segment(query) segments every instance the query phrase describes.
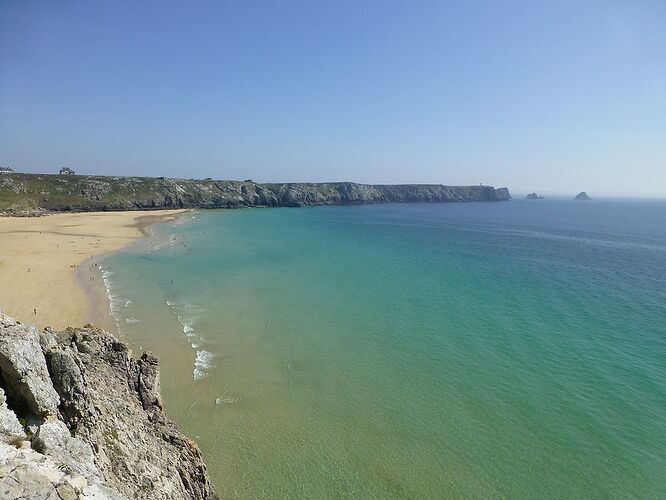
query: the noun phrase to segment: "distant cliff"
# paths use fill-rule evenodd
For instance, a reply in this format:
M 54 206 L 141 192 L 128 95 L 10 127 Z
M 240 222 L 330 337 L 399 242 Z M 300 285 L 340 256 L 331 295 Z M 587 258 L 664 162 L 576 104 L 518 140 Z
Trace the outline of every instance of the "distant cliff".
M 333 183 L 306 183 L 260 184 L 250 181 L 203 180 L 142 177 L 126 177 L 28 174 L 10 174 L 0 174 L 0 211 L 17 212 L 29 210 L 70 211 L 142 210 L 176 208 L 222 208 L 360 204 L 385 203 L 432 202 L 507 201 L 512 199 L 507 188 L 496 188 L 489 186 L 452 186 L 425 184 L 387 185 L 370 185 L 347 182 Z
M 0 498 L 63 499 L 87 498 L 100 500 L 139 499 L 175 499 L 210 500 L 218 498 L 209 481 L 207 470 L 197 445 L 183 434 L 165 415 L 160 394 L 160 377 L 157 357 L 145 352 L 139 360 L 131 357 L 127 346 L 108 333 L 89 325 L 81 329 L 69 328 L 59 333 L 48 329 L 40 332 L 33 326 L 22 324 L 0 313 Z

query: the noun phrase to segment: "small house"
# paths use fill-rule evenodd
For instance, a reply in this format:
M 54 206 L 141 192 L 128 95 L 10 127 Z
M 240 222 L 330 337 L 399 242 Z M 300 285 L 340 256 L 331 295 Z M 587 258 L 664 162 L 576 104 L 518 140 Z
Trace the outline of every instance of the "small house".
M 64 167 L 59 170 L 60 175 L 74 175 L 75 173 L 75 171 L 68 167 Z

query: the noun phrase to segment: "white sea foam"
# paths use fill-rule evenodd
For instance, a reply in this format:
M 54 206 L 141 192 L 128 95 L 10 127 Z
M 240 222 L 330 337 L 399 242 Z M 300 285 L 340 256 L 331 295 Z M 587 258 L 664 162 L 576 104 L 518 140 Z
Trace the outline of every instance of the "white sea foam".
M 225 397 L 225 393 L 217 398 L 215 400 L 216 405 L 227 404 L 231 404 L 235 403 L 240 402 L 241 399 L 237 397 L 235 398 Z
M 203 338 L 202 338 L 191 331 L 185 334 L 186 337 L 192 348 L 196 350 L 197 349 L 203 344 Z
M 193 333 L 195 330 L 195 325 L 200 315 L 204 310 L 197 305 L 190 302 L 178 302 L 167 300 L 167 305 L 169 305 L 182 327 L 183 334 L 188 338 L 193 348 L 197 348 L 201 343 L 202 339 Z
M 131 300 L 127 300 L 125 303 L 125 306 L 126 308 L 133 303 L 132 302 Z
M 171 234 L 168 239 L 162 242 L 155 245 L 151 248 L 151 252 L 154 252 L 166 246 L 171 246 L 175 245 L 178 239 L 176 235 L 175 234 Z
M 212 362 L 214 358 L 214 355 L 208 351 L 204 350 L 200 350 L 196 352 L 196 357 L 194 363 L 193 377 L 195 381 L 199 380 L 205 377 L 207 374 L 206 370 L 212 367 Z
M 126 318 L 125 322 L 128 324 L 132 324 L 139 323 L 139 320 L 135 318 L 131 317 L 127 318 Z
M 195 303 L 187 301 L 166 300 L 166 304 L 171 308 L 172 312 L 176 317 L 182 328 L 182 332 L 193 349 L 197 351 L 194 364 L 193 376 L 195 381 L 200 379 L 206 376 L 206 369 L 210 367 L 214 355 L 208 351 L 200 348 L 206 343 L 204 339 L 196 330 L 196 324 L 200 316 L 205 310 Z
M 109 303 L 109 314 L 113 319 L 119 332 L 120 332 L 121 319 L 119 313 L 122 309 L 132 302 L 121 297 L 122 288 L 115 283 L 111 278 L 115 273 L 109 270 L 105 270 L 102 266 L 98 266 L 99 270 L 100 270 Z M 137 320 L 130 318 L 126 323 L 130 323 Z

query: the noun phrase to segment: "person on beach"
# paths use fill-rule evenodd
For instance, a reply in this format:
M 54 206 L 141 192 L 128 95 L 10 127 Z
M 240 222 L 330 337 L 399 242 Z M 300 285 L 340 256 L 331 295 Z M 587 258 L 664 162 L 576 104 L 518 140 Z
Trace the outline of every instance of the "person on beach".
M 36 308 L 33 309 L 34 315 L 38 314 L 37 313 L 37 312 Z

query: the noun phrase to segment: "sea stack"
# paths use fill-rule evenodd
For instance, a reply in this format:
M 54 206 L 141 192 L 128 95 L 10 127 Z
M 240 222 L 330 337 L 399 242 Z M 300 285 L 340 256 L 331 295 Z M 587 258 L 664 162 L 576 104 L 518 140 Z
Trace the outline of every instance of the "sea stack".
M 575 198 L 575 200 L 591 200 L 591 199 L 587 194 L 586 192 L 580 192 Z
M 526 199 L 533 200 L 537 200 L 544 199 L 544 197 L 539 195 L 538 194 L 533 192 L 533 193 L 528 194 L 526 197 Z

